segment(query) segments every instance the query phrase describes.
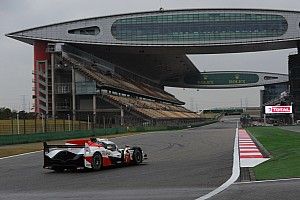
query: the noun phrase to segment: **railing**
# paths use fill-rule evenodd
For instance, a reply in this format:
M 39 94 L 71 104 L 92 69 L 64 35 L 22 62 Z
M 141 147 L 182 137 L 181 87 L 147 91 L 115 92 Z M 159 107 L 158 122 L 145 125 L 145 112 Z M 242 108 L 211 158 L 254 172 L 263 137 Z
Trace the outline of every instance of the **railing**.
M 279 95 L 281 96 L 278 96 L 265 103 L 264 105 L 273 105 L 281 102 L 282 101 L 286 101 L 288 99 L 289 95 L 290 94 L 286 91 L 284 92 L 283 92 Z
M 78 49 L 69 45 L 65 45 L 62 47 L 63 51 L 64 52 L 70 54 L 73 56 L 74 56 L 91 65 L 92 64 L 93 64 L 105 70 L 112 71 L 114 71 L 114 66 L 113 64 L 99 58 L 93 55 Z
M 110 71 L 112 72 L 117 71 L 119 74 L 124 75 L 128 77 L 133 77 L 137 80 L 157 87 L 158 86 L 160 86 L 158 84 L 153 82 L 152 80 L 148 78 L 129 71 L 121 67 L 109 62 L 102 59 L 98 57 L 81 50 L 78 49 L 69 45 L 66 45 L 62 46 L 63 51 L 76 57 L 82 60 L 82 61 L 86 61 L 89 65 L 93 65 L 97 66 L 101 69 L 103 69 L 106 71 Z
M 56 83 L 55 86 L 55 94 L 67 94 L 71 93 L 72 89 L 71 91 L 72 86 L 71 88 L 71 83 Z

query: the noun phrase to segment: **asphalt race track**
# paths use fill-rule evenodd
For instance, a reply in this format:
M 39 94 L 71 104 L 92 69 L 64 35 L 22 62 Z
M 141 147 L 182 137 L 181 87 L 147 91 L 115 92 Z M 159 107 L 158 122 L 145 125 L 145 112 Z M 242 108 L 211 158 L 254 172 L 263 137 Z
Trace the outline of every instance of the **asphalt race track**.
M 121 147 L 126 144 L 141 146 L 150 158 L 144 165 L 127 167 L 107 169 L 97 172 L 74 172 L 56 173 L 49 170 L 42 169 L 42 152 L 0 160 L 0 200 L 15 200 L 26 199 L 30 200 L 51 199 L 113 199 L 118 200 L 125 199 L 134 199 L 138 200 L 149 199 L 195 199 L 208 193 L 224 183 L 231 176 L 234 139 L 237 118 L 227 117 L 222 122 L 202 127 L 178 131 L 169 131 L 148 133 L 113 139 Z M 295 200 L 300 196 L 300 179 L 288 180 L 246 183 L 235 183 L 224 191 L 216 195 L 210 199 L 227 200 L 231 199 L 250 200 L 280 199 Z
M 126 144 L 141 146 L 148 155 L 149 159 L 146 163 L 140 166 L 136 166 L 110 169 L 106 169 L 96 172 L 74 172 L 56 173 L 42 168 L 42 152 L 0 160 L 0 199 L 18 200 L 23 199 L 37 200 L 44 199 L 147 199 L 194 199 L 206 194 L 219 186 L 223 183 L 231 176 L 233 151 L 236 123 L 237 119 L 231 118 L 227 118 L 222 122 L 202 127 L 178 131 L 169 131 L 140 134 L 132 136 L 113 139 L 120 147 Z
M 259 200 L 298 200 L 300 196 L 300 179 L 293 179 L 289 180 L 285 180 L 271 181 L 262 182 L 240 183 L 236 183 L 232 185 L 226 190 L 209 199 L 212 200 L 231 200 L 235 199 L 244 200 L 254 200 L 252 199 Z

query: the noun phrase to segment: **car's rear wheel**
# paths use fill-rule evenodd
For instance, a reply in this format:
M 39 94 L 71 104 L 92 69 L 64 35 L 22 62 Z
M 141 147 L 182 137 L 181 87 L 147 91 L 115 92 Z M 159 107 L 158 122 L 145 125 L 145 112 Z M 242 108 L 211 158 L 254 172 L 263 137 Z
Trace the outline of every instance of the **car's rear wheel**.
M 93 156 L 92 169 L 97 171 L 100 170 L 101 170 L 102 166 L 102 157 L 100 153 L 96 152 Z
M 142 153 L 140 149 L 135 149 L 132 156 L 133 157 L 133 161 L 135 165 L 138 165 L 142 163 L 143 158 L 142 157 Z

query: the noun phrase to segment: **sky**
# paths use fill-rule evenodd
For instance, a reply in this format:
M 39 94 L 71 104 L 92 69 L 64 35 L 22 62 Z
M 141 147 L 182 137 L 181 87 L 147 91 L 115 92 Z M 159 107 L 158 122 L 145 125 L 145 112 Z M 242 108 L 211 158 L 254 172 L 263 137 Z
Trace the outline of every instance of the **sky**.
M 102 16 L 132 12 L 158 10 L 161 6 L 166 10 L 174 9 L 195 8 L 253 8 L 295 10 L 300 11 L 300 0 L 251 0 L 247 1 L 241 0 L 146 0 L 41 0 L 0 0 L 0 107 L 8 107 L 16 110 L 20 110 L 24 108 L 28 110 L 31 105 L 32 85 L 33 53 L 33 46 L 6 37 L 4 34 L 28 28 L 60 22 L 84 18 Z M 289 49 L 285 50 L 280 50 L 264 52 L 209 55 L 189 55 L 189 57 L 195 65 L 201 71 L 232 70 L 244 70 L 283 73 L 287 74 L 288 60 L 288 55 L 296 51 L 296 49 Z M 259 91 L 264 87 L 258 87 L 254 88 L 234 89 L 221 90 L 217 89 L 212 90 L 202 89 L 198 91 L 195 89 L 171 88 L 166 88 L 167 91 L 172 93 L 179 99 L 186 102 L 186 107 L 193 110 L 220 107 L 225 107 L 250 106 L 259 106 Z

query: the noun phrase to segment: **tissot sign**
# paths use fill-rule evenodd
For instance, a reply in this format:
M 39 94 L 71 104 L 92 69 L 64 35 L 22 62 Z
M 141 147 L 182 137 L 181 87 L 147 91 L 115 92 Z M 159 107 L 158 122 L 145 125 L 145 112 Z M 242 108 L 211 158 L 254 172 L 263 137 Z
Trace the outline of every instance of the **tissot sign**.
M 265 112 L 266 114 L 277 113 L 292 113 L 292 106 L 265 106 Z

